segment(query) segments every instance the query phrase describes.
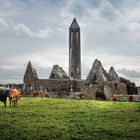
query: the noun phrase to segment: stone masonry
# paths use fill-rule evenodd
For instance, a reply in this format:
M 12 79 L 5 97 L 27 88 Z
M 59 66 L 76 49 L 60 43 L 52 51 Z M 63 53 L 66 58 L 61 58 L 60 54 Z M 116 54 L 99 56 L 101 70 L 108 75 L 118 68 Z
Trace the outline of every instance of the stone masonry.
M 69 29 L 69 77 L 72 79 L 81 79 L 81 55 L 80 40 L 80 28 L 75 18 L 74 19 Z
M 127 91 L 126 84 L 120 82 L 120 81 L 119 77 L 112 66 L 109 71 L 110 72 L 106 72 L 106 71 L 103 67 L 100 61 L 96 59 L 94 62 L 92 67 L 86 79 L 85 80 L 81 80 L 81 58 L 80 37 L 80 28 L 75 18 L 74 19 L 69 29 L 69 77 L 67 74 L 63 69 L 63 68 L 58 65 L 54 65 L 50 74 L 49 79 L 39 79 L 36 71 L 29 60 L 24 76 L 23 80 L 24 84 L 24 91 L 27 93 L 31 93 L 34 91 L 44 91 L 48 90 L 50 95 L 53 97 L 68 97 L 74 93 L 81 96 L 82 95 L 86 98 L 95 99 L 95 94 L 97 91 L 100 92 L 105 93 L 106 97 L 109 98 L 112 94 L 123 95 L 127 95 Z

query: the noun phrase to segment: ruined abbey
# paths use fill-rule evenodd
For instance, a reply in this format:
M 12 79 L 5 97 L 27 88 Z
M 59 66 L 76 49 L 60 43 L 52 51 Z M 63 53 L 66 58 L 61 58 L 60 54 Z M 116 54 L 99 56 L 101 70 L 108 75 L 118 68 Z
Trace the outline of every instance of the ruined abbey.
M 69 31 L 69 76 L 63 69 L 63 68 L 58 65 L 54 65 L 49 77 L 49 79 L 39 79 L 36 71 L 33 67 L 30 61 L 28 63 L 23 80 L 24 84 L 24 88 L 25 92 L 30 94 L 33 91 L 44 91 L 48 90 L 51 97 L 68 97 L 72 95 L 74 93 L 81 93 L 83 94 L 85 98 L 90 98 L 94 99 L 95 98 L 95 94 L 97 91 L 105 94 L 108 99 L 112 94 L 123 95 L 127 95 L 127 91 L 126 84 L 120 82 L 120 80 L 118 76 L 113 67 L 110 68 L 109 72 L 106 72 L 106 71 L 103 67 L 100 61 L 96 59 L 93 64 L 89 73 L 86 79 L 81 79 L 81 54 L 80 33 L 80 28 L 75 18 L 70 26 Z

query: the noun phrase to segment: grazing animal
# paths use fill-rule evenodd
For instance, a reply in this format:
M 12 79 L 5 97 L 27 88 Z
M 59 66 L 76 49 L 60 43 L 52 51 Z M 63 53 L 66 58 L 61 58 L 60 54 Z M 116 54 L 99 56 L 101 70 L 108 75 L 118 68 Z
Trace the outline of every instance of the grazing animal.
M 38 91 L 34 91 L 32 95 L 32 97 L 40 97 L 38 96 L 43 97 L 48 97 L 49 99 L 49 95 L 47 91 L 43 92 Z
M 132 102 L 134 100 L 132 95 L 131 94 L 128 98 L 129 102 Z
M 17 102 L 19 101 L 21 96 L 21 92 L 19 90 L 15 89 L 11 89 L 10 94 L 9 92 L 9 96 L 10 106 L 17 106 Z
M 110 97 L 110 101 L 117 101 L 117 97 L 114 95 L 113 95 Z
M 105 94 L 100 92 L 97 92 L 95 93 L 95 97 L 98 101 L 98 99 L 101 100 L 106 100 L 106 98 Z
M 4 107 L 6 107 L 6 104 L 7 98 L 9 95 L 9 90 L 3 89 L 1 90 L 0 91 L 0 101 L 4 102 Z
M 48 97 L 49 99 L 49 95 L 47 91 L 43 92 L 41 92 L 40 95 L 42 97 Z
M 39 97 L 40 96 L 40 92 L 38 91 L 34 91 L 32 95 L 34 97 Z

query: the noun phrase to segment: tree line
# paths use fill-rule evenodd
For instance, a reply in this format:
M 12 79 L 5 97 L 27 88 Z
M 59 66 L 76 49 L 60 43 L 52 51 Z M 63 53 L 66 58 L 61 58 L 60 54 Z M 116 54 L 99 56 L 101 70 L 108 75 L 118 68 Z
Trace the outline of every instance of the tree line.
M 120 77 L 120 81 L 126 84 L 127 86 L 127 90 L 129 95 L 137 95 L 138 93 L 137 87 L 136 87 L 135 83 L 130 81 L 130 80 Z
M 10 83 L 6 83 L 8 84 L 0 84 L 1 87 L 12 88 L 23 89 L 23 84 Z

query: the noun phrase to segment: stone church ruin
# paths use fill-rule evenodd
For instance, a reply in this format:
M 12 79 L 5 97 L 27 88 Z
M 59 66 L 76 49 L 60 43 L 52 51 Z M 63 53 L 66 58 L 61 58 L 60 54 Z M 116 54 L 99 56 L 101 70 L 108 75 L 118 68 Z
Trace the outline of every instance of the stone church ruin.
M 23 80 L 24 84 L 24 91 L 29 94 L 33 92 L 34 91 L 44 91 L 48 90 L 49 92 L 49 96 L 54 97 L 76 97 L 76 96 L 85 98 L 94 99 L 95 99 L 95 96 L 96 92 L 104 93 L 107 98 L 114 94 L 121 95 L 127 95 L 127 91 L 126 84 L 125 84 L 121 82 L 120 81 L 119 77 L 112 66 L 109 71 L 110 72 L 106 72 L 106 71 L 103 67 L 100 61 L 96 59 L 93 64 L 91 69 L 86 79 L 81 79 L 81 54 L 80 33 L 80 27 L 77 22 L 75 18 L 74 19 L 71 24 L 69 30 L 69 76 L 63 69 L 63 68 L 58 65 L 54 65 L 50 74 L 49 79 L 40 79 L 37 74 L 36 70 L 33 67 L 30 61 L 28 63 L 24 76 Z

